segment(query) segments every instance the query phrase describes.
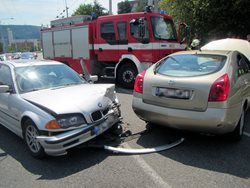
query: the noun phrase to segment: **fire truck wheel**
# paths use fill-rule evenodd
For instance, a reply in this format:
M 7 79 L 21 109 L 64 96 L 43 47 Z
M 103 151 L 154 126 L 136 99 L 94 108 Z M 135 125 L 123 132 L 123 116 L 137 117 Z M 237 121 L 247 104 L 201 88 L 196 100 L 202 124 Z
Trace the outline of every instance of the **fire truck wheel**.
M 136 76 L 138 73 L 138 72 L 135 66 L 131 64 L 125 64 L 121 66 L 118 71 L 118 79 L 117 77 L 118 83 L 119 85 L 125 88 L 132 89 L 133 89 L 134 85 L 134 83 Z

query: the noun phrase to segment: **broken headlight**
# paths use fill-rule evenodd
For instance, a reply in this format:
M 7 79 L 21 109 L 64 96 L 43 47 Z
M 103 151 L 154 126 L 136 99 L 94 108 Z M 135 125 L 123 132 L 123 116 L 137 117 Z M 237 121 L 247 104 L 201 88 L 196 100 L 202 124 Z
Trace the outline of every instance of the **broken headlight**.
M 63 114 L 65 115 L 60 115 L 57 117 L 57 121 L 61 128 L 63 128 L 76 127 L 81 125 L 86 124 L 85 117 L 84 119 L 83 115 L 79 114 Z

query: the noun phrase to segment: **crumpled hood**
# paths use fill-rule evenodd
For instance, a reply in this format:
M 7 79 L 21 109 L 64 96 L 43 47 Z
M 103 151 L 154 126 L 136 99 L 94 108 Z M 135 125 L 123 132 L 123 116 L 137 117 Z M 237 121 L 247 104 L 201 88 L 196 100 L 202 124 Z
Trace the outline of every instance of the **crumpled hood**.
M 57 114 L 78 113 L 88 114 L 98 109 L 104 108 L 113 101 L 115 100 L 115 96 L 114 91 L 115 88 L 113 84 L 83 84 L 79 85 L 71 86 L 66 87 L 42 90 L 21 94 L 22 98 L 32 103 L 46 108 L 52 111 Z

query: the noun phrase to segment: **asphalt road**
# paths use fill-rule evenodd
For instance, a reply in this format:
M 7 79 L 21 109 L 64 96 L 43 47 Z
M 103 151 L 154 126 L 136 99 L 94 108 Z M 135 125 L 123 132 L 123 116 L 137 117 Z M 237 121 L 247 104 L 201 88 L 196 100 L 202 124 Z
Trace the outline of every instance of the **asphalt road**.
M 225 137 L 206 136 L 198 134 L 177 131 L 151 125 L 152 129 L 148 132 L 132 140 L 122 144 L 123 147 L 132 148 L 144 148 L 153 147 L 168 143 L 172 141 L 177 140 L 181 137 L 185 138 L 184 142 L 178 146 L 163 152 L 140 155 L 134 155 L 114 154 L 103 149 L 89 148 L 74 149 L 68 155 L 59 157 L 48 157 L 43 160 L 37 160 L 31 157 L 22 140 L 6 129 L 0 126 L 0 188 L 9 188 L 13 187 L 17 188 L 44 187 L 58 187 L 62 188 L 67 187 L 133 187 L 165 187 L 221 187 L 230 188 L 236 187 L 245 188 L 250 188 L 250 114 L 248 111 L 247 120 L 247 125 L 243 139 L 240 143 L 234 143 L 230 141 Z M 124 125 L 126 130 L 130 130 L 135 133 L 145 130 L 146 124 L 138 118 L 133 112 L 131 107 L 132 99 L 132 91 L 119 88 L 117 88 L 117 93 L 121 106 Z M 104 136 L 95 140 L 101 144 L 105 137 Z

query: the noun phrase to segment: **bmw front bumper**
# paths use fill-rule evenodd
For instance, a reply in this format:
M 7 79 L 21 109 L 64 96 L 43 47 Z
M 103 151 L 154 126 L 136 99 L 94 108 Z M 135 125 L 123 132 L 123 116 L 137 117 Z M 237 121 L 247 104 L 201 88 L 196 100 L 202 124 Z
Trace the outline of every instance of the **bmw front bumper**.
M 101 120 L 97 122 L 82 128 L 72 130 L 53 136 L 38 136 L 37 138 L 47 154 L 53 156 L 58 156 L 62 155 L 67 154 L 67 150 L 83 143 L 88 141 L 97 136 L 101 134 L 110 128 L 121 120 L 120 115 L 115 113 L 111 113 Z

